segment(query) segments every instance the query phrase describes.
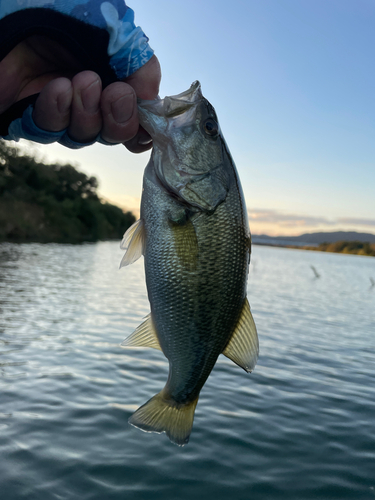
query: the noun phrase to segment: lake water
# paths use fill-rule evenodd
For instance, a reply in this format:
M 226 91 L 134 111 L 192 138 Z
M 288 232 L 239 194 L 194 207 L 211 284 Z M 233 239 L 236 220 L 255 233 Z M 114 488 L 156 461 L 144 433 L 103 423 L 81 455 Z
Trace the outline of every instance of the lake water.
M 189 444 L 182 449 L 174 445 L 163 435 L 144 433 L 128 425 L 127 420 L 134 410 L 162 388 L 169 372 L 163 353 L 150 349 L 125 350 L 118 346 L 149 311 L 141 260 L 127 269 L 117 270 L 123 253 L 116 242 L 80 245 L 0 244 L 0 495 L 3 500 L 98 499 L 155 500 L 228 499 L 243 500 L 375 499 L 375 287 L 371 288 L 370 277 L 375 278 L 375 258 L 361 257 L 254 246 L 248 292 L 260 339 L 260 359 L 254 372 L 248 375 L 222 355 L 202 391 Z M 321 278 L 315 278 L 311 265 L 319 272 Z

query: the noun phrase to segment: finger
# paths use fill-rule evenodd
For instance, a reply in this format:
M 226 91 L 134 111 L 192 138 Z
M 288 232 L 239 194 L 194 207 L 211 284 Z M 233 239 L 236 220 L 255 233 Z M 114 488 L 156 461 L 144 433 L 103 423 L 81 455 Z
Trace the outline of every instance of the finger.
M 102 120 L 100 106 L 102 87 L 100 77 L 95 73 L 91 71 L 83 71 L 74 76 L 72 80 L 73 94 L 71 109 L 71 117 L 70 124 L 68 128 L 68 134 L 70 138 L 77 142 L 85 143 L 94 140 L 100 132 L 102 125 Z
M 115 82 L 104 89 L 101 100 L 101 106 L 103 121 L 103 125 L 101 135 L 104 140 L 111 143 L 122 143 L 131 140 L 137 133 L 139 126 L 137 105 L 136 104 L 136 94 L 132 87 L 123 82 Z
M 70 119 L 70 109 L 72 101 L 73 93 L 72 85 L 69 79 L 61 77 L 47 83 L 41 91 L 34 108 L 33 117 L 35 124 L 41 129 L 53 132 L 58 132 L 68 127 Z
M 140 126 L 138 132 L 134 138 L 129 141 L 125 142 L 124 144 L 129 151 L 133 153 L 139 153 L 144 152 L 152 148 L 152 139 L 150 135 Z
M 155 54 L 147 63 L 125 80 L 135 91 L 137 96 L 142 99 L 147 99 L 149 100 L 154 99 L 158 96 L 161 77 L 161 70 L 159 62 Z
M 149 61 L 132 75 L 125 80 L 135 91 L 138 97 L 149 100 L 154 99 L 158 96 L 160 82 L 161 80 L 161 71 L 159 62 L 156 56 L 153 56 Z M 140 153 L 151 149 L 152 145 L 152 140 L 148 133 L 140 126 L 139 129 L 135 137 L 125 143 L 126 148 L 133 153 Z

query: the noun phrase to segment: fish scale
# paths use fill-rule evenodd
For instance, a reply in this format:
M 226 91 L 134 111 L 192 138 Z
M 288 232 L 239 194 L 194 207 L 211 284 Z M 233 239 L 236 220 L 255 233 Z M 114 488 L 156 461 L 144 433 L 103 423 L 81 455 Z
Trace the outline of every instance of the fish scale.
M 166 432 L 169 438 L 178 445 L 186 444 L 190 434 L 199 393 L 212 370 L 221 352 L 248 371 L 254 368 L 258 355 L 258 338 L 246 296 L 247 280 L 250 258 L 250 236 L 244 199 L 236 168 L 220 131 L 214 109 L 201 94 L 199 84 L 195 83 L 188 91 L 168 100 L 167 114 L 162 100 L 140 102 L 139 111 L 141 124 L 152 136 L 154 146 L 150 161 L 145 169 L 141 207 L 141 219 L 123 236 L 128 245 L 122 264 L 128 265 L 143 253 L 147 288 L 151 309 L 150 317 L 123 343 L 126 347 L 140 345 L 160 348 L 170 363 L 168 381 L 162 391 L 136 411 L 128 422 L 148 432 Z

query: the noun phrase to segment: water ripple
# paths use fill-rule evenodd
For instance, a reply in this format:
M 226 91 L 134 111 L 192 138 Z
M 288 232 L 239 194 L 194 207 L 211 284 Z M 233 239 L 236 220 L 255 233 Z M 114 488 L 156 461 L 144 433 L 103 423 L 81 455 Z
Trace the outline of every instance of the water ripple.
M 119 346 L 149 312 L 141 260 L 123 271 L 117 270 L 122 254 L 116 242 L 82 245 L 0 244 L 0 387 L 1 391 L 0 438 L 2 495 L 6 500 L 39 499 L 142 499 L 177 498 L 181 500 L 194 498 L 237 499 L 339 500 L 375 498 L 374 466 L 375 460 L 375 336 L 375 294 L 368 291 L 368 276 L 374 275 L 374 260 L 357 257 L 263 247 L 254 247 L 248 294 L 259 333 L 261 353 L 259 362 L 253 374 L 247 375 L 222 355 L 202 391 L 190 443 L 183 449 L 173 446 L 164 436 L 142 433 L 126 423 L 134 410 L 162 388 L 168 376 L 168 364 L 161 352 L 145 349 L 124 349 Z M 310 265 L 314 265 L 322 276 L 318 281 L 312 278 Z

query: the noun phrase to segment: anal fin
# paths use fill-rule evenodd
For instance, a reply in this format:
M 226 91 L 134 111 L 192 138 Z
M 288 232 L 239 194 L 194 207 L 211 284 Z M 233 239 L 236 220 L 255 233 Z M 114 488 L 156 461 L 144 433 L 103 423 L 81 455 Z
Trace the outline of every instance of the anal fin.
M 223 352 L 223 354 L 245 370 L 247 372 L 253 371 L 257 362 L 259 351 L 259 342 L 255 323 L 250 310 L 250 306 L 247 298 L 246 298 L 243 305 L 240 317 L 232 336 L 229 342 Z
M 161 350 L 161 347 L 152 321 L 151 312 L 142 323 L 138 326 L 134 332 L 121 343 L 121 347 L 149 347 Z

